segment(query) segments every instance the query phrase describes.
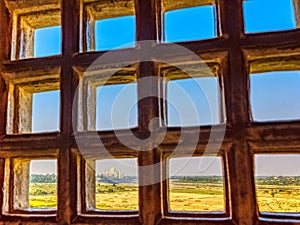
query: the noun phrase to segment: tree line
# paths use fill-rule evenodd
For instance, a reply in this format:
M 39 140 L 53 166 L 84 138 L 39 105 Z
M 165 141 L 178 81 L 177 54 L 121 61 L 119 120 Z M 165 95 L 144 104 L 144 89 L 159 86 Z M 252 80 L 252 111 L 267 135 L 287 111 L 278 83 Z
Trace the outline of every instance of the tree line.
M 53 174 L 32 174 L 30 177 L 30 183 L 57 183 L 57 175 Z
M 172 176 L 170 179 L 176 182 L 193 183 L 223 183 L 223 177 L 221 176 Z
M 261 185 L 284 185 L 300 185 L 300 176 L 257 176 L 256 179 L 256 184 Z

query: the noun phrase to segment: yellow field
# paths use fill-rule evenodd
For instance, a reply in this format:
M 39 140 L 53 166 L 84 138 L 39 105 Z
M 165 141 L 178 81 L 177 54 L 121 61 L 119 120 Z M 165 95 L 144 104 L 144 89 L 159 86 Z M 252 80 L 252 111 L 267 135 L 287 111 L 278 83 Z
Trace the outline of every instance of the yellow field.
M 138 210 L 138 186 L 135 184 L 116 184 L 116 185 L 104 183 L 101 183 L 96 185 L 96 207 L 97 209 L 108 210 Z
M 225 211 L 224 193 L 222 184 L 207 184 L 174 182 L 170 182 L 169 205 L 171 211 Z M 300 186 L 284 185 L 258 185 L 257 194 L 257 198 L 259 210 L 263 212 L 300 212 Z M 138 189 L 137 185 L 130 185 L 118 184 L 114 185 L 110 184 L 97 184 L 96 189 L 96 208 L 104 210 L 138 210 Z M 56 184 L 37 183 L 33 184 L 30 184 L 30 194 L 29 196 L 31 208 L 57 208 L 57 197 Z
M 169 198 L 170 196 L 169 206 L 170 210 L 175 211 L 225 211 L 225 206 L 223 194 L 223 184 L 208 184 L 202 185 L 204 184 L 191 183 L 171 182 L 170 187 L 170 191 Z
M 131 191 L 133 192 L 115 193 L 96 194 L 96 208 L 104 210 L 138 210 L 138 194 L 139 193 Z
M 298 186 L 288 185 L 284 186 L 274 185 L 259 185 L 257 189 L 257 198 L 259 209 L 260 211 L 267 212 L 300 212 L 300 187 Z
M 57 185 L 52 183 L 46 184 L 48 183 L 34 183 L 29 185 L 29 200 L 30 208 L 46 208 L 48 209 L 57 208 Z

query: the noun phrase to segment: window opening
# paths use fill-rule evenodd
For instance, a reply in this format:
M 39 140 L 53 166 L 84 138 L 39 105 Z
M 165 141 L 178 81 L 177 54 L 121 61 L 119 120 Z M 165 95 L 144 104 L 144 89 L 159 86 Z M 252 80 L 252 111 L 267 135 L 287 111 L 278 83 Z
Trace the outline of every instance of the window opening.
M 255 174 L 256 194 L 258 207 L 260 212 L 264 212 L 291 213 L 300 212 L 300 171 L 299 167 L 300 155 L 298 154 L 255 154 Z
M 60 113 L 60 91 L 56 90 L 57 91 L 42 92 L 33 94 L 32 113 L 32 132 L 34 133 L 45 132 L 58 131 L 60 130 L 59 125 L 60 125 L 59 121 Z
M 34 44 L 34 58 L 41 57 L 54 55 L 58 55 L 61 54 L 61 26 L 51 26 L 53 27 L 40 28 L 35 30 L 34 39 L 35 39 Z
M 287 121 L 296 120 L 300 119 L 300 104 L 298 104 L 298 100 L 300 97 L 300 75 L 299 71 L 273 71 L 275 72 L 259 73 L 250 75 L 250 99 L 251 109 L 253 121 L 258 122 L 281 121 Z
M 212 38 L 217 37 L 218 33 L 217 30 L 216 9 L 215 5 L 203 5 L 205 6 L 200 6 L 188 8 L 172 10 L 168 11 L 164 13 L 164 42 L 176 42 L 187 41 L 208 39 Z
M 277 1 L 275 5 L 273 0 L 244 0 L 243 2 L 244 16 L 245 32 L 248 33 L 266 32 L 271 31 L 276 31 L 287 30 L 296 28 L 296 22 L 295 11 L 293 3 L 293 0 L 287 0 Z
M 203 156 L 201 157 L 192 157 L 170 158 L 169 163 L 169 171 L 170 175 L 169 182 L 169 207 L 170 211 L 190 212 L 199 211 L 207 212 L 212 211 L 225 211 L 223 170 L 222 157 Z

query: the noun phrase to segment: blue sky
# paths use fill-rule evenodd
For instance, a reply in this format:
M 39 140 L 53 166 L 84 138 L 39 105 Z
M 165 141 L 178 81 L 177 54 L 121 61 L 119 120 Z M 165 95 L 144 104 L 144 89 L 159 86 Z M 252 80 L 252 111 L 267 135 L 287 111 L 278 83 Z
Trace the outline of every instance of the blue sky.
M 287 71 L 283 72 L 272 72 L 261 74 L 255 74 L 251 75 L 250 80 L 250 93 L 251 107 L 253 114 L 253 120 L 260 122 L 266 121 L 287 120 L 295 120 L 300 119 L 300 106 L 299 102 L 300 96 L 300 72 L 296 71 Z
M 300 168 L 299 164 L 300 160 L 300 154 L 292 154 L 288 155 L 276 154 L 269 155 L 271 154 L 257 154 L 255 157 L 255 163 L 256 167 L 255 174 L 257 176 L 279 176 L 277 175 L 286 176 L 300 176 Z
M 61 53 L 61 27 L 59 26 L 53 26 L 55 27 L 50 27 L 37 29 L 35 30 L 34 45 L 34 57 L 40 57 L 47 56 L 56 55 Z
M 60 90 L 55 90 L 57 91 L 53 91 L 36 93 L 33 96 L 33 105 L 32 114 L 33 112 L 32 121 L 32 130 L 35 132 L 42 132 L 46 129 L 49 132 L 58 131 L 59 129 L 59 125 L 60 103 Z
M 164 26 L 164 34 L 166 42 L 175 42 L 182 41 L 199 40 L 204 39 L 213 38 L 217 36 L 216 29 L 216 25 L 214 21 L 215 15 L 216 15 L 216 11 L 215 7 L 211 5 L 212 6 L 204 6 L 188 8 L 183 10 L 173 10 L 165 13 L 165 22 L 166 26 Z
M 222 159 L 223 158 L 219 157 L 203 156 L 205 157 L 195 157 L 189 158 L 191 157 L 172 158 L 169 162 L 169 163 L 171 174 L 169 175 L 174 176 L 215 176 L 213 175 L 222 176 L 223 174 L 223 166 Z
M 187 127 L 187 126 L 204 125 L 218 124 L 221 122 L 219 114 L 220 110 L 219 101 L 219 93 L 218 78 L 214 77 L 202 77 L 204 78 L 186 79 L 175 81 L 169 81 L 167 84 L 167 97 L 168 101 L 167 105 L 168 117 L 168 123 L 170 127 L 178 127 L 182 126 Z
M 296 71 L 284 72 L 274 72 L 262 74 L 254 74 L 250 76 L 250 95 L 252 115 L 256 122 L 300 119 L 300 73 Z M 169 110 L 168 112 L 169 126 L 182 126 L 215 124 L 220 122 L 217 86 L 217 78 L 198 78 L 194 80 L 183 80 L 168 82 L 167 87 L 167 95 L 170 102 L 167 106 Z M 216 16 L 215 6 L 203 6 L 180 10 L 176 10 L 165 13 L 164 42 L 174 42 L 209 39 L 217 36 L 215 20 Z M 117 128 L 132 127 L 137 126 L 137 108 L 134 104 L 137 98 L 137 89 L 135 84 L 115 85 L 97 89 L 97 116 L 96 129 L 101 130 L 112 129 L 111 116 L 112 102 L 119 93 L 119 103 L 114 106 L 116 108 L 113 120 L 117 121 Z M 278 0 L 275 5 L 273 0 L 248 0 L 243 3 L 245 26 L 245 33 L 267 32 L 292 29 L 296 28 L 295 15 L 291 0 Z M 107 50 L 123 47 L 133 47 L 136 29 L 134 16 L 126 16 L 118 18 L 101 20 L 96 22 L 96 50 Z M 33 132 L 54 131 L 59 129 L 59 91 L 34 95 L 33 114 Z M 34 56 L 39 57 L 61 54 L 61 30 L 59 26 L 50 28 L 36 30 L 35 37 Z M 186 102 L 183 96 L 178 94 L 180 89 L 186 90 L 186 97 L 189 97 L 195 107 L 195 117 L 191 116 L 192 107 L 182 104 Z M 182 173 L 191 173 L 192 168 L 183 168 Z M 262 166 L 258 166 L 266 174 L 274 169 L 265 171 Z M 219 174 L 218 168 L 214 166 L 215 174 Z M 283 161 L 291 157 L 280 157 Z M 264 156 L 257 161 L 264 162 Z M 267 160 L 265 165 L 272 165 Z M 124 107 L 129 104 L 133 107 Z M 131 118 L 121 117 L 127 115 Z M 298 156 L 293 159 L 298 160 Z
M 30 172 L 33 174 L 57 174 L 57 160 L 32 160 L 30 164 Z
M 265 32 L 270 31 L 287 30 L 296 28 L 296 23 L 294 9 L 293 5 L 292 0 L 276 0 L 278 1 L 270 0 L 248 0 L 244 2 L 243 7 L 244 11 L 245 29 L 246 33 Z
M 113 85 L 101 86 L 97 88 L 96 125 L 96 130 L 104 130 L 119 129 L 131 127 L 137 127 L 138 123 L 137 110 L 137 87 L 136 83 L 131 83 L 129 84 L 123 84 Z
M 96 38 L 95 47 L 97 51 L 107 50 L 119 48 L 122 46 L 122 48 L 127 47 L 134 47 L 136 27 L 135 24 L 135 16 L 122 16 L 124 17 L 115 18 L 100 20 L 96 21 L 95 25 L 95 29 L 96 37 L 104 37 L 102 38 Z

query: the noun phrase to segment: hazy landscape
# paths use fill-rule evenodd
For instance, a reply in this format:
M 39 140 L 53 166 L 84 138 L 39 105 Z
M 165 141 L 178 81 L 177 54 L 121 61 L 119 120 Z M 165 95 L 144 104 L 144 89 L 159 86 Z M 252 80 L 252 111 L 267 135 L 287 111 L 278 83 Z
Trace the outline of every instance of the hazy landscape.
M 223 182 L 221 177 L 217 176 L 179 176 L 170 178 L 169 208 L 173 211 L 225 211 Z M 300 212 L 300 177 L 292 176 L 287 177 L 281 176 L 256 177 L 257 195 L 257 199 L 260 211 L 267 212 Z M 96 208 L 106 210 L 138 210 L 138 189 L 137 178 L 125 176 L 121 178 L 111 177 L 107 177 L 99 174 L 96 178 L 97 182 L 96 187 Z M 30 182 L 30 191 L 29 195 L 31 208 L 57 208 L 57 202 L 56 175 L 32 175 Z

